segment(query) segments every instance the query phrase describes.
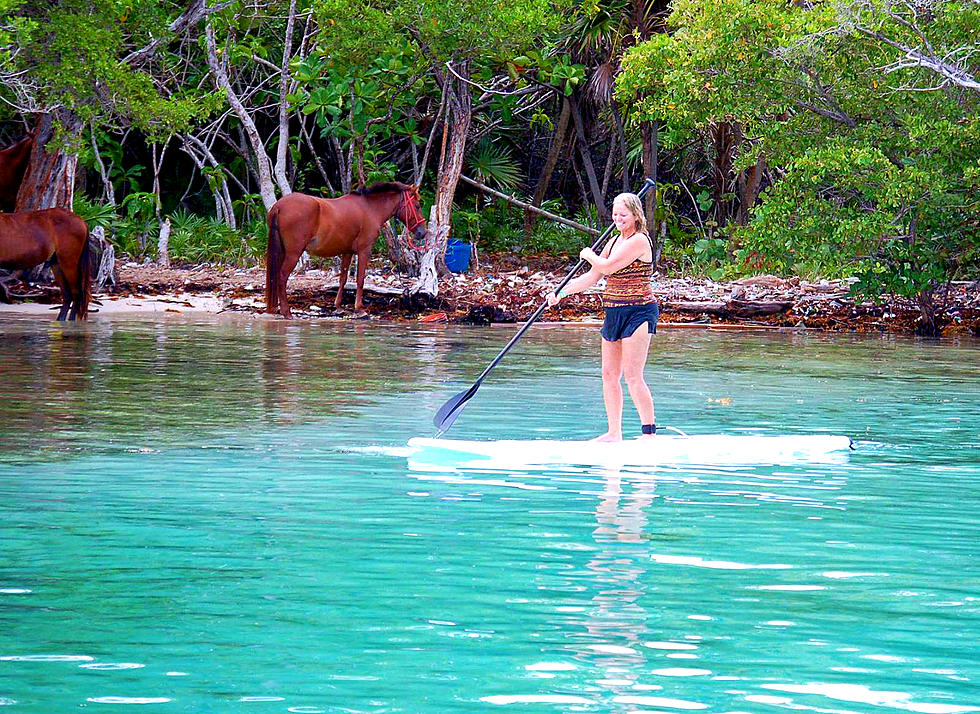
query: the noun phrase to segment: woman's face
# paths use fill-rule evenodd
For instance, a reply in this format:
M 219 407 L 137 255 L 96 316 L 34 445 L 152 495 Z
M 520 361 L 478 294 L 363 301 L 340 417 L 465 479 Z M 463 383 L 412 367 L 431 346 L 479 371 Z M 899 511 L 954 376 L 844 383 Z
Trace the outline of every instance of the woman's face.
M 636 220 L 633 214 L 622 201 L 614 201 L 612 215 L 613 221 L 618 231 L 623 232 L 635 229 Z

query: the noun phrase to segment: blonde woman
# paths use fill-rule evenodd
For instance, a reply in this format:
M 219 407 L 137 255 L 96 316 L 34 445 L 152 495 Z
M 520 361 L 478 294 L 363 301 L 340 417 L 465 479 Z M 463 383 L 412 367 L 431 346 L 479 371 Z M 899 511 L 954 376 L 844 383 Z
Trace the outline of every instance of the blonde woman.
M 617 442 L 622 440 L 623 378 L 640 419 L 642 436 L 651 436 L 656 433 L 654 406 L 652 396 L 644 378 L 644 370 L 652 334 L 656 332 L 660 311 L 651 287 L 653 249 L 640 199 L 634 193 L 621 193 L 613 202 L 612 218 L 618 233 L 598 255 L 590 247 L 580 251 L 580 257 L 591 265 L 590 271 L 572 280 L 561 291 L 547 295 L 548 306 L 553 306 L 565 297 L 592 287 L 603 277 L 608 278 L 603 294 L 604 322 L 600 332 L 603 396 L 608 425 L 607 432 L 593 440 L 600 442 Z

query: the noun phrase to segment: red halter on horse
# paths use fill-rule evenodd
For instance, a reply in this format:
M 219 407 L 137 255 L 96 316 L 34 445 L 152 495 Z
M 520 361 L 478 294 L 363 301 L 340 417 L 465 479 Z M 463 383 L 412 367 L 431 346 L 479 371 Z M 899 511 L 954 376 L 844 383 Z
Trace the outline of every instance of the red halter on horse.
M 16 270 L 30 269 L 53 258 L 57 261 L 51 268 L 63 294 L 63 303 L 57 319 L 87 319 L 91 285 L 88 239 L 89 231 L 83 219 L 65 208 L 52 208 L 47 210 L 0 213 L 0 268 Z
M 0 151 L 0 211 L 10 212 L 15 209 L 17 194 L 27 168 L 33 145 L 33 135 L 28 135 Z
M 289 194 L 275 203 L 267 217 L 269 232 L 267 258 L 266 311 L 290 318 L 286 287 L 288 278 L 305 249 L 312 255 L 324 257 L 341 256 L 339 284 L 334 307 L 340 307 L 351 260 L 357 254 L 355 309 L 363 309 L 363 284 L 372 248 L 379 234 L 381 225 L 393 217 L 397 218 L 421 241 L 426 233 L 417 186 L 393 182 L 376 184 L 335 199 L 325 199 L 298 193 Z

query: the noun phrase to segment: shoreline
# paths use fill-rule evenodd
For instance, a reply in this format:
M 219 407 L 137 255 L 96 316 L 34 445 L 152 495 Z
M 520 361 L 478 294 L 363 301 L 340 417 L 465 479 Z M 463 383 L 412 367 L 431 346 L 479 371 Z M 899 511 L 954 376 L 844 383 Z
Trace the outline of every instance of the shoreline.
M 889 333 L 913 337 L 918 311 L 910 301 L 897 299 L 876 303 L 851 296 L 847 281 L 783 279 L 772 276 L 756 276 L 722 284 L 702 278 L 656 276 L 653 287 L 661 307 L 661 327 L 665 329 L 760 330 L 853 333 Z M 290 301 L 296 319 L 329 320 L 376 320 L 438 324 L 509 325 L 524 323 L 540 304 L 541 296 L 565 276 L 565 270 L 555 270 L 555 259 L 548 260 L 541 270 L 525 264 L 517 268 L 483 261 L 483 266 L 469 273 L 453 274 L 440 279 L 438 298 L 406 297 L 413 281 L 385 266 L 379 258 L 369 267 L 365 287 L 365 311 L 353 311 L 354 279 L 347 279 L 342 310 L 334 311 L 333 301 L 339 281 L 335 268 L 312 268 L 292 274 L 288 286 Z M 171 267 L 120 261 L 117 265 L 117 283 L 109 292 L 93 294 L 92 318 L 136 315 L 240 315 L 275 320 L 282 318 L 264 313 L 264 269 L 208 265 Z M 980 336 L 980 288 L 977 283 L 960 283 L 947 297 L 942 338 Z M 536 323 L 542 326 L 591 326 L 600 324 L 601 302 L 598 289 L 568 297 Z M 17 299 L 14 304 L 0 304 L 0 315 L 56 317 L 55 293 L 46 290 L 43 302 Z

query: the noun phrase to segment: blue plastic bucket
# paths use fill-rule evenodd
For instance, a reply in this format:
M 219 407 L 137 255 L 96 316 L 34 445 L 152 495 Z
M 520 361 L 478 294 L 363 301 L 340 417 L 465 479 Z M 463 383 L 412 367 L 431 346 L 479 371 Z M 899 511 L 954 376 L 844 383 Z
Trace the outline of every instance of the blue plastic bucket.
M 445 262 L 450 271 L 457 273 L 469 271 L 472 248 L 471 244 L 462 242 L 451 238 L 448 241 L 445 256 Z

